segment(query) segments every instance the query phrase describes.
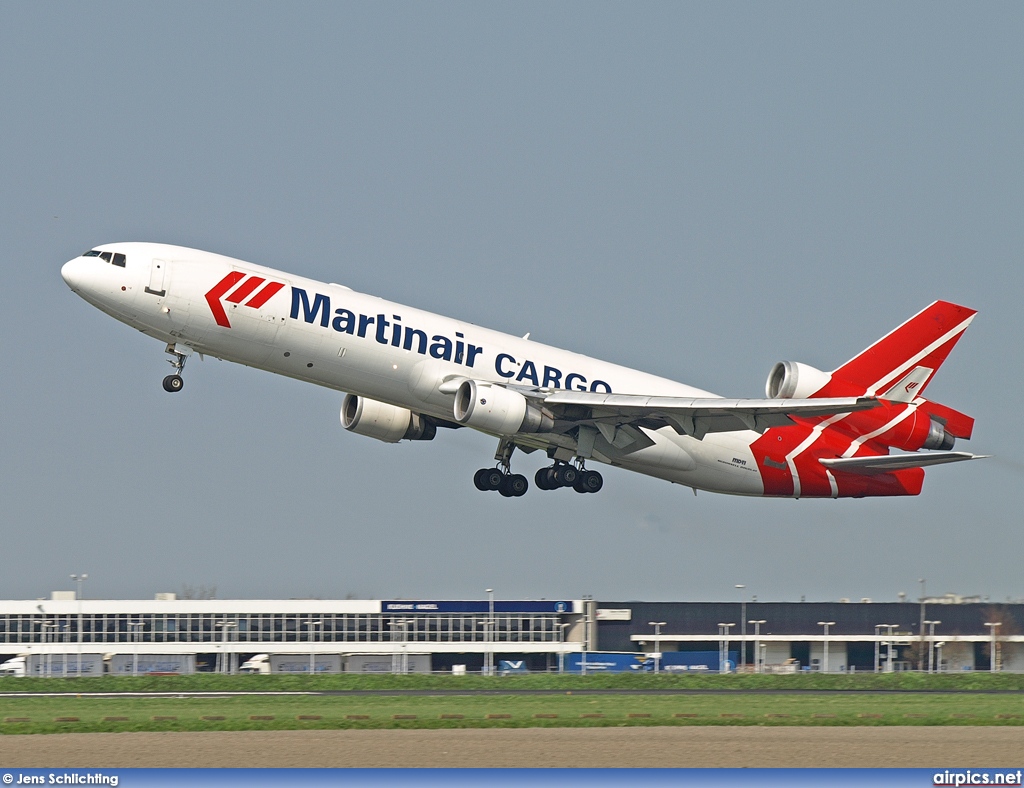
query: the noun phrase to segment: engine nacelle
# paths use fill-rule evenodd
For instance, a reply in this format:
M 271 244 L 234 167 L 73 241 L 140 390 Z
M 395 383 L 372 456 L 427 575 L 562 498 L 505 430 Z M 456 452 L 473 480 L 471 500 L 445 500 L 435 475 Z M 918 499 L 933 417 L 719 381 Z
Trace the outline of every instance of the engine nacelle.
M 351 394 L 347 394 L 343 402 L 340 415 L 342 425 L 346 430 L 386 442 L 393 443 L 402 440 L 432 440 L 436 434 L 436 425 L 428 419 L 407 409 Z
M 940 450 L 945 451 L 952 449 L 955 443 L 955 437 L 947 433 L 942 424 L 932 419 L 930 415 L 919 409 L 915 408 L 913 413 L 903 419 L 887 432 L 877 436 L 875 440 L 886 445 L 900 450 L 915 451 L 922 449 Z
M 799 399 L 808 398 L 826 385 L 831 379 L 831 374 L 799 362 L 782 361 L 775 364 L 770 373 L 766 383 L 766 396 L 771 399 Z
M 473 380 L 465 380 L 460 385 L 455 395 L 454 416 L 456 422 L 493 434 L 505 436 L 523 432 L 531 433 L 551 431 L 554 427 L 553 418 L 533 405 L 520 393 L 503 387 Z

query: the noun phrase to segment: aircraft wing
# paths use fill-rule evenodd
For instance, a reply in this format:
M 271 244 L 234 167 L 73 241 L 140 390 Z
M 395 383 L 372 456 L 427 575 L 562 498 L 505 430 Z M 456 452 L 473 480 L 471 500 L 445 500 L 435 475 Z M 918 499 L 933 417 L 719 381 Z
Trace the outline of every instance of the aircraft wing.
M 811 417 L 828 416 L 873 408 L 880 404 L 875 397 L 855 397 L 808 399 L 741 399 L 668 397 L 591 392 L 557 391 L 546 394 L 537 389 L 521 390 L 528 397 L 552 411 L 557 421 L 593 422 L 596 426 L 625 424 L 657 428 L 668 424 L 679 433 L 702 439 L 707 433 L 747 430 L 762 432 L 771 427 L 793 424 L 792 417 Z
M 843 458 L 819 459 L 820 463 L 826 468 L 865 475 L 872 475 L 894 471 L 969 460 L 985 458 L 987 455 L 977 455 L 967 452 L 931 452 L 927 453 L 867 456 Z

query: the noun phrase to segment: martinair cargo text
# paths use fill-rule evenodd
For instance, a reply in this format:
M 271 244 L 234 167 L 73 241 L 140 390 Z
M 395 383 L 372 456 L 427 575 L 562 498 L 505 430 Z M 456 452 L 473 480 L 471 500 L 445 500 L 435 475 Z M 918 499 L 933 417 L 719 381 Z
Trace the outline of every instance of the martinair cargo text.
M 604 483 L 594 464 L 613 465 L 697 489 L 741 495 L 780 497 L 848 497 L 914 495 L 921 491 L 926 466 L 977 458 L 972 453 L 951 451 L 956 438 L 970 438 L 974 419 L 922 396 L 933 376 L 975 316 L 974 310 L 938 300 L 830 374 L 800 363 L 780 362 L 770 371 L 764 399 L 726 399 L 677 382 L 359 293 L 338 284 L 327 284 L 215 254 L 175 246 L 146 243 L 116 243 L 96 247 L 63 265 L 62 276 L 73 291 L 105 313 L 165 343 L 176 371 L 162 382 L 168 392 L 181 390 L 184 364 L 192 353 L 217 357 L 345 392 L 340 421 L 347 430 L 384 441 L 433 440 L 439 429 L 469 427 L 498 438 L 495 465 L 476 472 L 475 487 L 510 497 L 523 495 L 529 487 L 526 477 L 511 470 L 513 450 L 544 452 L 552 463 L 536 472 L 535 485 L 545 491 L 569 486 L 581 493 L 598 492 Z

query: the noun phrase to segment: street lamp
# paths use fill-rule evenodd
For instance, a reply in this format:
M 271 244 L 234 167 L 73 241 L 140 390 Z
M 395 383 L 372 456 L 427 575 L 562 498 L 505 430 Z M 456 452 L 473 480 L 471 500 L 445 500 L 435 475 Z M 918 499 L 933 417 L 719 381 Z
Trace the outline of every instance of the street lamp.
M 78 646 L 77 650 L 78 654 L 77 675 L 81 677 L 81 670 L 83 631 L 82 596 L 83 590 L 83 583 L 88 578 L 88 574 L 71 574 L 70 578 L 78 584 L 76 597 L 78 610 L 78 635 L 77 640 Z
M 759 659 L 761 651 L 760 636 L 760 625 L 766 623 L 766 620 L 760 619 L 762 620 L 751 620 L 747 623 L 753 624 L 755 628 L 754 636 L 755 640 L 755 673 L 761 673 L 763 663 Z
M 307 627 L 308 638 L 310 646 L 310 664 L 309 673 L 311 676 L 315 674 L 315 644 L 316 628 L 322 625 L 322 619 L 305 619 L 301 622 Z
M 229 632 L 232 629 L 237 627 L 237 622 L 231 621 L 221 621 L 215 623 L 215 627 L 221 629 L 222 633 L 222 648 L 217 657 L 216 672 L 231 673 L 231 660 L 225 648 L 230 639 Z
M 997 660 L 997 637 L 996 632 L 997 628 L 1001 626 L 1003 622 L 987 622 L 983 625 L 990 628 L 991 647 L 990 662 L 990 672 L 996 672 L 998 667 Z
M 720 661 L 719 672 L 729 673 L 728 662 L 728 650 L 730 630 L 736 623 L 722 623 L 721 621 L 718 625 L 719 629 L 720 643 Z
M 746 654 L 746 597 L 743 592 L 746 588 L 746 584 L 737 584 L 733 587 L 740 591 L 741 597 L 741 658 L 740 667 L 744 669 L 746 664 L 745 660 Z
M 59 625 L 55 622 L 51 621 L 42 621 L 44 646 L 54 643 L 54 629 Z M 44 674 L 47 678 L 51 677 L 52 671 L 52 655 L 51 650 L 47 648 L 45 651 L 44 664 L 45 667 Z
M 887 624 L 885 625 L 879 625 L 888 629 L 887 656 L 887 665 L 886 672 L 892 673 L 894 669 L 894 645 L 893 641 L 895 629 L 898 627 L 898 624 Z
M 917 578 L 921 587 L 919 623 L 919 636 L 920 646 L 918 650 L 919 660 L 919 669 L 923 671 L 924 667 L 924 657 L 923 655 L 925 642 L 926 592 L 926 582 L 925 578 Z
M 138 647 L 140 632 L 145 626 L 144 620 L 137 619 L 129 621 L 128 625 L 131 631 L 133 644 L 133 663 L 132 676 L 138 676 Z
M 589 646 L 590 624 L 590 605 L 591 595 L 583 595 L 584 614 L 582 618 L 583 630 L 583 643 L 581 655 L 581 675 L 587 675 L 587 651 Z
M 928 652 L 928 673 L 934 673 L 934 654 L 935 626 L 941 624 L 942 622 L 938 620 L 927 620 L 923 622 L 929 627 Z
M 486 592 L 488 595 L 488 619 L 485 626 L 485 640 L 486 646 L 484 666 L 484 675 L 493 675 L 494 670 L 493 659 L 493 644 L 494 612 L 494 592 L 492 588 L 487 588 Z
M 565 646 L 564 645 L 566 641 L 566 628 L 572 626 L 571 622 L 564 622 L 556 624 L 558 630 L 558 637 L 560 645 L 558 656 L 559 661 L 558 666 L 558 674 L 564 673 Z
M 660 628 L 666 625 L 666 622 L 662 621 L 655 622 L 653 621 L 648 623 L 655 628 L 654 639 L 654 671 L 656 675 L 659 671 L 659 664 L 661 656 L 660 649 Z
M 823 672 L 829 672 L 829 628 L 837 623 L 833 621 L 818 621 L 818 625 L 824 627 L 823 654 Z

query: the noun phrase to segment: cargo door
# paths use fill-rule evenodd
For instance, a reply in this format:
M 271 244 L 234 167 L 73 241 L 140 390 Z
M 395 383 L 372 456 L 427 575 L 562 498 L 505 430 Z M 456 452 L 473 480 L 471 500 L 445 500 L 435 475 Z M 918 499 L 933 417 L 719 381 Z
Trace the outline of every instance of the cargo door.
M 150 280 L 149 284 L 145 289 L 145 293 L 160 297 L 166 296 L 165 279 L 169 265 L 168 261 L 160 259 L 154 259 L 151 261 Z

